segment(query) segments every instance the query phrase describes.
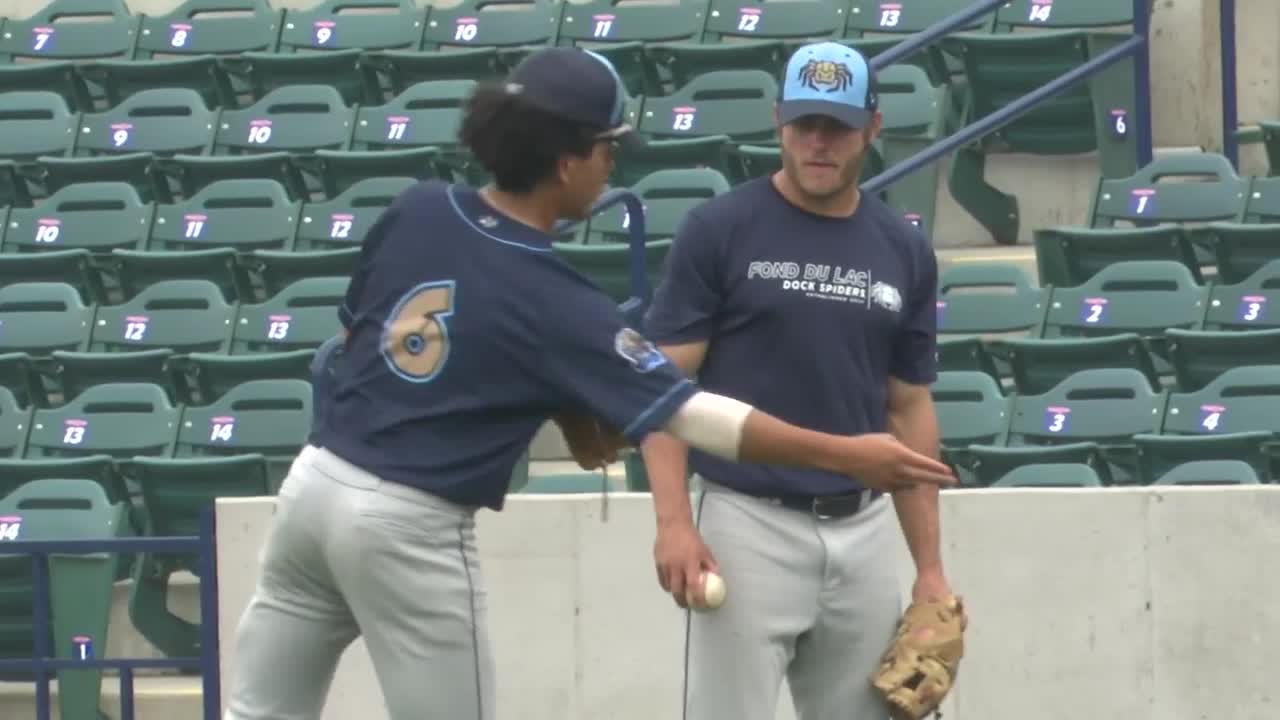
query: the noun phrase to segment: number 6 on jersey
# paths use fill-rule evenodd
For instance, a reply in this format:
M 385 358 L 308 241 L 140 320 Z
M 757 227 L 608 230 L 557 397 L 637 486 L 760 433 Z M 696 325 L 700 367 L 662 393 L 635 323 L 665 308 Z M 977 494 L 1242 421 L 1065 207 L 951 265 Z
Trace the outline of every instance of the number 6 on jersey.
M 402 378 L 414 382 L 423 383 L 434 379 L 446 363 L 449 351 L 449 340 L 445 319 L 452 315 L 454 305 L 455 285 L 454 281 L 440 281 L 421 284 L 408 292 L 394 308 L 384 328 L 382 345 L 384 358 L 393 372 Z

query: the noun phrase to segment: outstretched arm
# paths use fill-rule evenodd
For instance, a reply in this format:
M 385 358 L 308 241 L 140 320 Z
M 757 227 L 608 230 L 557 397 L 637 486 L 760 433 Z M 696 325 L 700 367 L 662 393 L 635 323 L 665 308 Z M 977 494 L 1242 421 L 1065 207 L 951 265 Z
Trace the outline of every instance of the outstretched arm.
M 940 543 L 939 487 L 932 484 L 921 484 L 913 487 L 895 490 L 892 495 L 901 526 L 917 570 L 917 577 L 913 590 L 913 599 L 921 601 L 939 600 L 951 593 L 943 568 Z M 907 447 L 925 456 L 936 459 L 940 456 L 939 429 L 929 386 L 910 384 L 891 377 L 889 385 L 889 425 L 891 433 Z

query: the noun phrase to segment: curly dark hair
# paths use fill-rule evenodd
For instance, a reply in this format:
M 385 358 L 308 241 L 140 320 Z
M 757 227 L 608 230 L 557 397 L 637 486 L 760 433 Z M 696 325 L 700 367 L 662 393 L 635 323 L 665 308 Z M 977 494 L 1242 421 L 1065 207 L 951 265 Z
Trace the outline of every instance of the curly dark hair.
M 602 129 L 564 119 L 531 104 L 519 96 L 506 92 L 505 84 L 485 84 L 478 87 L 466 104 L 458 137 L 479 163 L 493 176 L 496 187 L 505 192 L 526 193 L 553 174 L 560 158 L 566 154 L 588 157 L 596 141 L 595 137 Z

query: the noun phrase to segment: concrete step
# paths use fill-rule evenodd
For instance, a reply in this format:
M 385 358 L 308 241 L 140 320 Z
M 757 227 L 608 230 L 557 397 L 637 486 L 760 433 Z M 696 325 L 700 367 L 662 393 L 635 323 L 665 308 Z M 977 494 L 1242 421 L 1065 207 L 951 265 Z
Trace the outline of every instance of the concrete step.
M 202 720 L 202 689 L 200 679 L 195 677 L 137 677 L 134 684 L 134 720 Z M 25 720 L 37 718 L 34 685 L 30 683 L 0 682 L 0 718 L 7 720 Z M 104 677 L 100 708 L 112 720 L 121 720 L 119 682 L 117 676 Z M 59 720 L 57 681 L 50 682 L 51 697 L 51 719 Z

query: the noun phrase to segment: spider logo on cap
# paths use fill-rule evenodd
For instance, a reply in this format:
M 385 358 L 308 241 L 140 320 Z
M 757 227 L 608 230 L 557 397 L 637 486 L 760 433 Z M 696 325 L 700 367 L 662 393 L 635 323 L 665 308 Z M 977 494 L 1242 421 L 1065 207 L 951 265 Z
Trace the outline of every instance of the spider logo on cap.
M 820 90 L 820 86 L 828 86 L 825 92 L 839 92 L 848 89 L 853 77 L 847 65 L 827 60 L 820 60 L 814 59 L 807 62 L 801 69 L 799 73 L 799 78 L 809 89 Z

